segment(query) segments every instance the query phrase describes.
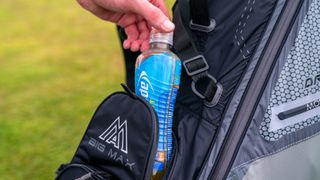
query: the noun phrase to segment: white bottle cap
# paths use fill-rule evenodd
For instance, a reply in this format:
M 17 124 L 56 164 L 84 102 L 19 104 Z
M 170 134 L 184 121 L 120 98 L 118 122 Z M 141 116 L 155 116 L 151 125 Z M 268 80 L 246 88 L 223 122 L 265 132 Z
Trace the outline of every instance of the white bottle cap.
M 164 43 L 168 44 L 172 46 L 173 44 L 173 32 L 167 33 L 162 33 L 157 30 L 153 28 L 152 29 L 150 35 L 150 41 L 148 42 L 153 43 Z

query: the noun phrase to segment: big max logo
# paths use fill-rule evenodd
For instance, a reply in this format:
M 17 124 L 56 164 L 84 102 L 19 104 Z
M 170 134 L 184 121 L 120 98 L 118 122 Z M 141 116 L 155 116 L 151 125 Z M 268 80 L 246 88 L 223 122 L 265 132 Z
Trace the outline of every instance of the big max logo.
M 128 141 L 127 124 L 127 120 L 125 120 L 122 124 L 120 121 L 120 116 L 115 119 L 115 121 L 98 137 L 102 140 L 108 143 L 109 144 L 111 144 L 116 148 L 127 154 L 128 152 Z

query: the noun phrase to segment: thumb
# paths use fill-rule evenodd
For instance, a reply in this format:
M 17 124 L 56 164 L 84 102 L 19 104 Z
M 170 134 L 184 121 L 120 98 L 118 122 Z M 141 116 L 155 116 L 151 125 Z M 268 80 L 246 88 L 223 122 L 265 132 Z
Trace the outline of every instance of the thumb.
M 170 32 L 174 30 L 175 26 L 170 20 L 164 13 L 161 9 L 157 7 L 148 1 L 146 0 L 142 0 L 144 1 L 137 1 L 139 2 L 138 5 L 132 10 L 137 14 L 138 14 L 144 18 L 151 26 L 163 32 Z

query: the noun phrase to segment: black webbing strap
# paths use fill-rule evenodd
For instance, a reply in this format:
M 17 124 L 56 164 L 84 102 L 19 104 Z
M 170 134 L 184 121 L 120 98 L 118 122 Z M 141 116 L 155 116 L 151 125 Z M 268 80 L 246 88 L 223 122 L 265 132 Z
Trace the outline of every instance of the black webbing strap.
M 189 5 L 190 3 L 190 13 L 193 23 L 205 26 L 209 26 L 210 25 L 210 21 L 209 17 L 208 10 L 207 0 L 190 0 Z
M 189 23 L 191 29 L 196 30 L 203 32 L 209 32 L 213 30 L 215 28 L 216 24 L 214 20 L 209 17 L 208 7 L 207 0 L 191 0 L 189 1 L 190 15 L 191 19 L 190 24 Z
M 211 107 L 216 105 L 219 100 L 223 90 L 221 85 L 217 82 L 215 78 L 211 76 L 208 72 L 209 66 L 204 56 L 201 55 L 192 44 L 191 40 L 189 36 L 184 28 L 180 14 L 180 10 L 178 6 L 174 9 L 174 18 L 176 26 L 181 28 L 176 28 L 175 34 L 180 34 L 177 36 L 175 36 L 175 48 L 176 52 L 182 52 L 178 54 L 179 58 L 181 59 L 185 70 L 187 74 L 192 80 L 191 85 L 193 93 L 203 100 L 205 105 Z

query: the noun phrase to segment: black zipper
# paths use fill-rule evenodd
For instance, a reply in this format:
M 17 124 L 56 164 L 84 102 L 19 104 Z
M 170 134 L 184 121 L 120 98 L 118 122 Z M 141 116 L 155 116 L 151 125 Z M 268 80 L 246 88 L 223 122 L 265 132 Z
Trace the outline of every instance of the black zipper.
M 293 25 L 304 0 L 287 0 L 282 11 L 279 19 L 278 19 L 274 29 L 267 43 L 262 55 L 250 80 L 243 96 L 231 124 L 218 155 L 218 158 L 211 173 L 210 172 L 209 179 L 215 180 L 226 179 L 229 171 L 233 163 L 248 128 L 251 122 L 252 117 L 260 99 L 265 88 L 274 66 L 285 42 L 290 32 L 289 30 Z M 250 85 L 254 83 L 254 87 Z

